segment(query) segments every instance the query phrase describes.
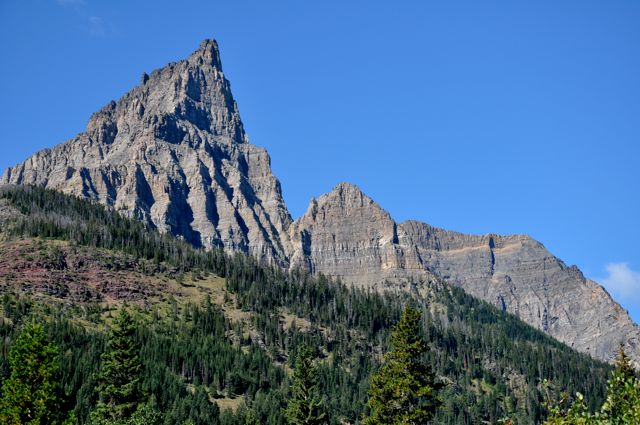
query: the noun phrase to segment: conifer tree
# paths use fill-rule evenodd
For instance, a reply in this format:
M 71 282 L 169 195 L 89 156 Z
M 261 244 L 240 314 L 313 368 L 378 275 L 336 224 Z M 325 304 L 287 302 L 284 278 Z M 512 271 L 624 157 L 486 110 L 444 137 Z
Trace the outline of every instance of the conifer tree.
M 294 425 L 318 425 L 327 423 L 326 416 L 318 391 L 317 384 L 317 369 L 313 362 L 313 351 L 307 346 L 302 346 L 299 350 L 297 355 L 293 378 L 292 395 L 288 403 L 286 411 L 286 416 L 289 424 Z
M 58 412 L 59 401 L 57 397 L 58 351 L 56 347 L 48 341 L 43 329 L 42 325 L 33 323 L 27 325 L 16 340 L 11 349 L 9 356 L 10 376 L 2 385 L 2 397 L 0 401 L 0 423 L 8 425 L 41 425 L 55 423 Z
M 383 366 L 372 378 L 370 391 L 369 406 L 372 411 L 371 415 L 364 420 L 367 425 L 392 425 L 424 424 L 430 421 L 441 402 L 438 396 L 438 392 L 442 385 L 436 382 L 430 366 L 426 363 L 425 355 L 428 351 L 428 346 L 422 335 L 420 312 L 408 306 L 391 334 L 392 351 L 386 354 Z
M 111 328 L 106 351 L 102 356 L 99 375 L 97 375 L 99 400 L 96 409 L 91 416 L 91 421 L 95 424 L 118 423 L 130 417 L 135 411 L 142 398 L 140 383 L 142 368 L 139 358 L 139 348 L 136 343 L 134 337 L 136 330 L 136 324 L 127 310 L 123 305 Z

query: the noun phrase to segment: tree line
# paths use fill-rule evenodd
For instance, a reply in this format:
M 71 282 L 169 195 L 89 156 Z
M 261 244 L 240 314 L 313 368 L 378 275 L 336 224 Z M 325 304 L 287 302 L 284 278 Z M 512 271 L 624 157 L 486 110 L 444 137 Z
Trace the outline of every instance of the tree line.
M 441 389 L 446 385 L 437 379 L 426 357 L 429 347 L 423 335 L 420 312 L 408 306 L 391 334 L 392 349 L 386 354 L 381 366 L 372 377 L 369 392 L 369 413 L 362 418 L 362 423 L 370 425 L 428 424 L 442 404 Z M 177 423 L 173 412 L 165 415 L 153 395 L 149 395 L 143 386 L 143 364 L 140 359 L 142 349 L 135 337 L 137 326 L 134 318 L 124 306 L 113 321 L 104 352 L 101 356 L 94 391 L 97 401 L 86 423 L 94 425 L 159 425 L 163 423 L 196 424 L 192 417 Z M 76 424 L 78 420 L 75 409 L 67 413 L 60 409 L 64 396 L 60 391 L 58 376 L 58 347 L 49 341 L 42 325 L 35 322 L 27 322 L 9 352 L 10 375 L 2 384 L 0 399 L 0 421 L 8 425 Z M 584 397 L 578 392 L 574 403 L 565 408 L 566 398 L 551 407 L 545 425 L 584 424 L 640 424 L 640 380 L 621 346 L 616 366 L 608 383 L 607 399 L 596 413 L 590 413 L 584 403 Z M 289 397 L 282 412 L 287 424 L 294 425 L 320 425 L 329 423 L 327 409 L 318 386 L 318 371 L 313 349 L 303 344 L 296 354 Z M 212 407 L 204 407 L 201 419 L 208 424 L 219 417 L 219 412 Z M 254 411 L 246 411 L 240 419 L 246 424 L 260 423 Z M 504 424 L 514 424 L 512 419 L 504 418 L 499 421 Z

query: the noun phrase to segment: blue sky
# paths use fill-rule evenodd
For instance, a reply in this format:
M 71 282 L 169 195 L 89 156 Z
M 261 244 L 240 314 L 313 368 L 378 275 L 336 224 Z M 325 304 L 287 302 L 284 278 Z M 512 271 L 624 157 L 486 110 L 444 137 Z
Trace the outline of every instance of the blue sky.
M 1 134 L 0 169 L 14 164 L 39 149 L 59 143 L 82 131 L 91 113 L 137 84 L 142 73 L 187 56 L 205 38 L 216 38 L 221 46 L 223 63 L 252 143 L 266 147 L 294 218 L 303 213 L 311 197 L 327 192 L 339 181 L 355 182 L 399 221 L 411 218 L 449 229 L 472 233 L 529 233 L 567 263 L 578 265 L 587 276 L 600 281 L 640 321 L 639 183 L 640 176 L 640 1 L 414 1 L 334 1 L 310 2 L 194 1 L 0 0 L 0 50 Z

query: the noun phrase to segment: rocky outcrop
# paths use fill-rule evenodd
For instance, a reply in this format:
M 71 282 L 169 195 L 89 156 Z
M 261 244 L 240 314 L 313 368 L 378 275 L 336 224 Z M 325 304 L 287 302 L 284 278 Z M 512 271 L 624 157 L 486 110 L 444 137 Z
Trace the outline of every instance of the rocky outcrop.
M 206 247 L 223 246 L 229 250 L 249 253 L 265 261 L 284 266 L 288 264 L 285 249 L 279 241 L 279 235 L 289 226 L 291 219 L 283 201 L 279 182 L 271 173 L 269 156 L 263 148 L 249 144 L 229 84 L 223 73 L 217 43 L 207 39 L 189 58 L 144 75 L 140 85 L 126 94 L 117 102 L 111 102 L 90 118 L 86 132 L 63 144 L 37 153 L 21 164 L 7 170 L 0 182 L 16 184 L 34 184 L 93 199 L 114 207 L 125 215 L 138 218 L 161 230 L 184 238 L 196 245 Z
M 354 185 L 343 183 L 337 186 L 329 193 L 313 200 L 306 213 L 292 224 L 288 233 L 291 249 L 290 258 L 292 267 L 304 267 L 312 272 L 339 277 L 345 281 L 360 286 L 379 287 L 429 283 L 433 277 L 423 266 L 416 250 L 406 250 L 398 244 L 398 228 L 390 215 L 371 199 L 365 195 Z
M 229 84 L 223 74 L 217 44 L 207 39 L 188 59 L 171 64 L 142 77 L 141 84 L 91 117 L 85 132 L 65 143 L 38 153 L 6 172 L 0 183 L 39 185 L 103 202 L 123 213 L 203 247 L 221 247 L 254 255 L 262 261 L 285 268 L 299 268 L 340 278 L 346 282 L 375 289 L 399 288 L 420 293 L 433 281 L 443 279 L 493 304 L 579 350 L 610 361 L 620 341 L 625 341 L 632 357 L 640 364 L 640 330 L 599 284 L 585 278 L 576 267 L 568 267 L 529 236 L 467 235 L 443 230 L 414 221 L 397 224 L 387 212 L 353 185 L 344 183 L 313 201 L 305 214 L 293 223 L 284 203 L 278 180 L 271 174 L 269 157 L 265 149 L 249 144 Z

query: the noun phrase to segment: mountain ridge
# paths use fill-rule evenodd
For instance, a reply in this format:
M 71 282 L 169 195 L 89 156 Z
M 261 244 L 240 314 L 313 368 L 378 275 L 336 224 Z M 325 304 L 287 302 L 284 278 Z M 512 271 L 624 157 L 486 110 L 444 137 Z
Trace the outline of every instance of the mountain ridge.
M 213 40 L 205 40 L 191 56 L 144 75 L 139 85 L 90 116 L 86 131 L 65 143 L 38 152 L 24 162 L 8 169 L 0 180 L 1 184 L 32 184 L 96 200 L 154 228 L 180 237 L 200 248 L 224 247 L 229 252 L 239 251 L 256 257 L 260 262 L 290 270 L 297 268 L 340 278 L 348 283 L 375 289 L 402 289 L 419 292 L 438 278 L 462 287 L 470 294 L 494 304 L 573 347 L 608 362 L 613 359 L 618 342 L 623 341 L 636 362 L 640 362 L 640 329 L 600 285 L 584 277 L 576 266 L 569 267 L 546 250 L 542 244 L 525 235 L 468 235 L 441 229 L 411 219 L 398 224 L 387 211 L 351 183 L 339 183 L 330 192 L 313 199 L 303 216 L 293 220 L 283 199 L 280 182 L 272 173 L 267 150 L 249 143 L 229 83 L 222 70 L 218 44 Z

